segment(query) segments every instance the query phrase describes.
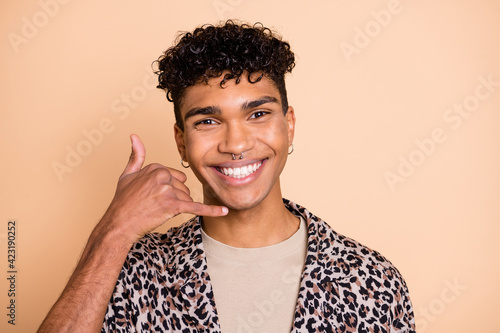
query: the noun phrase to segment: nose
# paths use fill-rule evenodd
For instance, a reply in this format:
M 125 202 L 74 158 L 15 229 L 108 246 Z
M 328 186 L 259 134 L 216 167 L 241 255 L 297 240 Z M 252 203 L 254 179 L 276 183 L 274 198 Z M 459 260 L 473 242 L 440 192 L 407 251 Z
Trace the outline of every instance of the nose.
M 219 150 L 221 153 L 225 153 L 238 155 L 244 152 L 251 150 L 255 146 L 255 141 L 253 136 L 250 130 L 243 124 L 236 122 L 231 123 L 226 123 L 224 130 L 222 132 L 222 136 L 220 140 L 219 146 Z

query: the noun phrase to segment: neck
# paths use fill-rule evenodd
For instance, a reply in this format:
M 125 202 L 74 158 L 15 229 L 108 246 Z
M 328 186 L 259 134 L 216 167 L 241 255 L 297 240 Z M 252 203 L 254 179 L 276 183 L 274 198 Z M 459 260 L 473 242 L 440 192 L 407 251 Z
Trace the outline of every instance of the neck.
M 289 211 L 282 202 L 281 191 L 276 195 L 269 194 L 264 200 L 254 207 L 244 210 L 234 210 L 230 209 L 228 215 L 221 217 L 203 217 L 203 222 L 202 226 L 206 234 L 212 238 L 220 242 L 230 246 L 244 248 L 253 248 L 269 246 L 279 243 L 291 237 L 299 228 L 300 224 L 300 220 Z

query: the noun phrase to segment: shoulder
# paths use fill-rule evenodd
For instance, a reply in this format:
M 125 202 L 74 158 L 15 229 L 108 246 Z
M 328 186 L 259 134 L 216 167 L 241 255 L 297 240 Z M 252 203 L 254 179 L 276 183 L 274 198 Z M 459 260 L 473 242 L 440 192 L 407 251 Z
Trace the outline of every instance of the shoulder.
M 354 281 L 359 284 L 360 283 L 371 289 L 384 289 L 393 294 L 407 293 L 407 286 L 401 274 L 391 261 L 389 260 L 379 252 L 349 237 L 338 233 L 331 228 L 326 222 L 319 220 L 317 223 L 318 232 L 316 233 L 318 248 L 318 263 L 325 271 L 329 276 L 339 281 Z
M 397 272 L 395 266 L 384 256 L 379 252 L 347 236 L 338 233 L 329 227 L 326 223 L 321 221 L 320 223 L 326 225 L 324 234 L 325 238 L 320 241 L 323 243 L 323 252 L 329 261 L 342 263 L 347 266 L 344 268 L 346 275 L 360 274 L 361 275 L 380 275 L 376 272 L 392 271 Z
M 326 255 L 332 272 L 340 273 L 340 277 L 335 283 L 342 301 L 348 308 L 352 302 L 356 308 L 365 310 L 367 322 L 373 321 L 379 323 L 383 326 L 388 325 L 398 332 L 415 332 L 415 322 L 413 309 L 408 288 L 402 275 L 399 271 L 388 259 L 378 252 L 346 236 L 332 232 L 337 245 L 332 246 L 333 250 Z
M 414 315 L 408 289 L 404 279 L 398 270 L 388 259 L 378 252 L 347 236 L 337 233 L 324 221 L 300 206 L 295 205 L 300 213 L 308 221 L 308 254 L 306 260 L 306 271 L 310 285 L 324 291 L 323 306 L 328 314 L 337 311 L 340 317 L 336 317 L 340 322 L 342 318 L 357 318 L 358 324 L 364 323 L 367 328 L 373 325 L 380 327 L 389 326 L 399 332 L 414 332 Z M 345 322 L 347 326 L 353 324 Z
M 320 218 L 316 216 L 305 208 L 289 201 L 285 199 L 285 204 L 295 215 L 300 215 L 306 220 L 308 227 L 308 262 L 321 266 L 330 278 L 338 280 L 348 278 L 352 276 L 359 276 L 368 277 L 373 275 L 378 276 L 382 276 L 382 274 L 395 275 L 399 278 L 400 274 L 391 262 L 380 253 L 370 248 L 351 238 L 336 232 L 330 225 Z

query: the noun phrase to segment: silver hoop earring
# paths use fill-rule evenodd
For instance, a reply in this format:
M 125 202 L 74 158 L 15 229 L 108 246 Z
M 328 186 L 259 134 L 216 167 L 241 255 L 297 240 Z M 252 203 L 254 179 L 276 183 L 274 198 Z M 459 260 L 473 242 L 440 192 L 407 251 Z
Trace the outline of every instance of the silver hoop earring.
M 291 146 L 291 150 L 288 151 L 288 155 L 292 154 L 294 150 L 294 146 L 292 142 Z
M 185 165 L 184 163 L 185 161 L 184 162 L 183 158 L 181 158 L 181 164 L 184 168 L 188 168 L 191 166 L 189 164 Z

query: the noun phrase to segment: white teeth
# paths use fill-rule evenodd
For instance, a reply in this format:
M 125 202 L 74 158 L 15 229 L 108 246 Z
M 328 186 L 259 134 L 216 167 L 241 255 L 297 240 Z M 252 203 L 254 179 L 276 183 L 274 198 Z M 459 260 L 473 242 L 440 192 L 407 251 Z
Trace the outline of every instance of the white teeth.
M 251 165 L 244 166 L 239 168 L 218 168 L 219 171 L 225 175 L 234 178 L 238 178 L 236 179 L 247 177 L 258 169 L 259 169 L 262 164 L 262 162 L 258 162 Z

